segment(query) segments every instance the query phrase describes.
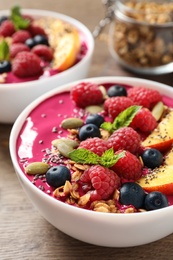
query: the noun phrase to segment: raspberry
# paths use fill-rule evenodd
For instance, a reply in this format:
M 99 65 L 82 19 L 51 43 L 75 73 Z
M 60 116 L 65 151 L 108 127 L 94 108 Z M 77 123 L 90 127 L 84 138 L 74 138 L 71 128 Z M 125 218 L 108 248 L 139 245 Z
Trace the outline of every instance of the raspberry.
M 130 127 L 122 127 L 117 130 L 108 138 L 107 143 L 108 149 L 112 148 L 113 146 L 114 152 L 115 152 L 119 150 L 127 150 L 132 153 L 135 154 L 139 151 L 140 145 L 140 138 L 139 134 L 132 128 Z
M 149 109 L 153 109 L 151 108 L 158 102 L 162 100 L 161 94 L 156 90 L 144 88 L 145 87 L 138 87 L 136 88 L 130 88 L 128 91 L 128 97 L 133 100 L 133 102 L 137 105 L 141 105 Z
M 104 109 L 108 114 L 113 119 L 118 116 L 118 114 L 127 108 L 133 105 L 133 101 L 127 97 L 122 96 L 120 97 L 112 97 L 107 99 L 104 103 Z
M 37 44 L 39 45 L 34 46 L 31 51 L 41 58 L 42 60 L 50 62 L 51 60 L 52 62 L 53 56 L 53 50 L 51 48 L 47 46 L 42 44 Z
M 13 59 L 19 52 L 26 51 L 30 51 L 29 47 L 22 43 L 15 43 L 11 45 L 10 48 L 10 58 Z
M 37 35 L 43 35 L 47 36 L 45 31 L 42 27 L 35 25 L 31 23 L 27 29 L 30 33 L 32 36 L 33 37 Z
M 150 132 L 156 128 L 157 124 L 157 122 L 155 118 L 152 114 L 150 110 L 146 108 L 141 108 L 143 109 L 140 109 L 133 119 L 132 123 L 129 125 L 135 129 L 138 129 L 142 131 L 143 132 Z
M 100 156 L 107 150 L 107 146 L 106 141 L 97 137 L 93 137 L 95 138 L 89 138 L 84 141 L 81 142 L 79 146 L 79 148 L 84 148 L 91 151 Z
M 91 105 L 95 105 L 99 104 L 103 102 L 103 95 L 97 84 L 82 82 L 72 88 L 71 93 L 71 97 L 78 107 L 84 108 L 87 106 Z
M 90 188 L 90 189 L 87 193 L 91 194 L 90 195 L 90 200 L 92 201 L 104 199 L 108 199 L 110 196 L 114 191 L 116 189 L 120 187 L 120 179 L 117 174 L 113 171 L 109 169 L 99 165 L 94 165 L 96 166 L 92 166 L 86 170 L 84 172 L 80 179 L 81 183 L 82 181 L 82 186 L 85 187 L 88 183 L 88 185 Z
M 12 67 L 12 71 L 16 76 L 21 77 L 26 77 L 35 76 L 39 75 L 42 71 L 40 64 L 41 63 L 40 58 L 33 53 L 25 51 L 24 51 L 17 54 L 13 61 Z
M 26 40 L 30 38 L 31 38 L 31 34 L 27 31 L 25 30 L 20 30 L 16 32 L 12 35 L 12 42 L 15 43 L 25 43 Z
M 6 20 L 1 24 L 0 29 L 0 36 L 6 37 L 13 36 L 11 35 L 15 32 L 15 28 L 12 22 L 13 21 L 7 20 Z
M 112 168 L 112 170 L 113 170 L 117 173 L 120 178 L 125 178 L 123 179 L 131 180 L 135 181 L 139 179 L 141 175 L 142 165 L 139 159 L 133 154 L 128 151 L 124 151 L 125 155 L 124 157 L 120 158 L 117 162 Z M 120 150 L 116 152 L 115 155 L 116 155 L 123 151 L 121 150 Z

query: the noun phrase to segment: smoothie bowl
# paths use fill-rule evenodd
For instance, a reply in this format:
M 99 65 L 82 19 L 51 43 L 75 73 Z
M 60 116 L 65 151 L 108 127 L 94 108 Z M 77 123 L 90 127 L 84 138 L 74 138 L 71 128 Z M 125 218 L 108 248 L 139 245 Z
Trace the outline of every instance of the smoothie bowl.
M 31 103 L 19 116 L 13 126 L 10 137 L 10 154 L 15 171 L 23 188 L 28 196 L 44 218 L 58 229 L 72 237 L 85 242 L 101 246 L 116 247 L 124 247 L 137 246 L 159 240 L 173 232 L 172 216 L 173 212 L 173 182 L 171 173 L 173 168 L 172 135 L 171 127 L 173 120 L 172 112 L 173 104 L 173 90 L 168 86 L 156 82 L 140 79 L 124 77 L 99 77 L 85 79 L 73 82 L 57 88 L 43 95 Z
M 91 33 L 87 27 L 79 21 L 62 14 L 54 12 L 41 10 L 23 9 L 19 7 L 15 7 L 10 10 L 0 11 L 0 73 L 0 110 L 5 112 L 0 112 L 0 123 L 13 123 L 22 110 L 32 101 L 43 93 L 63 84 L 86 77 L 88 72 L 91 61 L 94 48 L 94 41 Z

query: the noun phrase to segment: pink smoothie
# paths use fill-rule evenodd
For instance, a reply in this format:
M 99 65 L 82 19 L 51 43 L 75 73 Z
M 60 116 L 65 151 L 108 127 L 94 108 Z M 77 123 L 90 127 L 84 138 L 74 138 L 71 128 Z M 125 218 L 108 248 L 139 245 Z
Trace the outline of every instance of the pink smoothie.
M 85 118 L 86 115 L 83 109 L 76 108 L 75 104 L 70 100 L 69 92 L 64 92 L 53 96 L 47 99 L 43 102 L 38 105 L 37 108 L 32 111 L 26 119 L 24 124 L 19 134 L 17 141 L 16 153 L 17 153 L 19 165 L 24 173 L 24 166 L 29 163 L 36 161 L 43 161 L 48 162 L 52 165 L 56 165 L 57 163 L 61 162 L 59 157 L 51 153 L 51 144 L 52 140 L 63 137 L 67 136 L 67 131 L 61 128 L 61 123 L 64 118 L 72 117 L 76 117 Z M 53 189 L 45 182 L 45 178 L 43 176 L 39 178 L 37 176 L 27 175 L 26 173 L 26 177 L 35 185 L 44 192 L 50 196 L 54 196 L 52 195 Z M 173 108 L 173 99 L 163 96 L 163 100 L 166 105 Z M 169 196 L 169 202 L 171 206 L 173 203 L 173 196 Z M 102 84 L 106 87 L 117 84 L 115 82 L 114 83 Z M 128 88 L 129 86 L 125 86 Z

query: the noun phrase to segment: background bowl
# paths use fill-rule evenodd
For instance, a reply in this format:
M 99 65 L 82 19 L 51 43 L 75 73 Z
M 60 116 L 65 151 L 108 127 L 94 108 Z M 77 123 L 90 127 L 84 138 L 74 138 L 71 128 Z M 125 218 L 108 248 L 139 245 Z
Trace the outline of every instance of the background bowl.
M 98 77 L 74 82 L 64 85 L 45 94 L 30 104 L 19 116 L 13 126 L 10 137 L 10 152 L 12 161 L 15 171 L 22 186 L 30 199 L 45 219 L 57 228 L 68 235 L 85 242 L 101 246 L 116 247 L 123 247 L 136 246 L 152 242 L 160 239 L 172 233 L 173 229 L 172 214 L 173 216 L 173 205 L 162 209 L 140 213 L 124 214 L 113 214 L 90 211 L 71 206 L 70 206 L 51 197 L 44 193 L 30 182 L 21 169 L 17 159 L 16 144 L 19 133 L 28 115 L 33 109 L 37 109 L 37 105 L 58 93 L 69 90 L 76 84 L 82 81 L 91 81 L 99 84 L 108 83 L 118 83 L 136 86 L 145 86 L 145 87 L 159 90 L 163 94 L 169 96 L 173 96 L 173 89 L 166 85 L 151 81 L 140 79 L 125 77 Z
M 66 83 L 86 77 L 88 73 L 94 49 L 94 40 L 92 34 L 86 26 L 79 21 L 65 15 L 50 11 L 38 10 L 26 9 L 22 9 L 22 14 L 28 14 L 34 17 L 39 17 L 37 18 L 46 17 L 52 17 L 60 19 L 73 25 L 83 34 L 88 50 L 86 54 L 83 59 L 73 66 L 65 71 L 51 77 L 33 81 L 21 83 L 5 84 L 0 84 L 0 123 L 13 123 L 17 117 L 27 105 L 42 94 L 56 87 Z M 9 10 L 5 10 L 0 12 L 0 16 L 5 15 L 9 15 Z

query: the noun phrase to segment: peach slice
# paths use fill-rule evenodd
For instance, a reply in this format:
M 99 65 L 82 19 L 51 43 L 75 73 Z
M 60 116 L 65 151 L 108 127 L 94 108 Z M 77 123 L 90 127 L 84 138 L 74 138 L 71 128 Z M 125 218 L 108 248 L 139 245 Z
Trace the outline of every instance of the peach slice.
M 80 38 L 79 33 L 74 27 L 72 30 L 68 31 L 61 36 L 63 37 L 59 37 L 59 40 L 54 52 L 54 58 L 53 67 L 61 71 L 65 70 L 72 66 L 75 62 L 80 49 Z
M 146 191 L 149 192 L 155 191 L 159 191 L 165 194 L 166 195 L 173 195 L 173 165 L 166 165 L 158 168 L 157 168 L 143 177 L 140 178 L 137 183 Z
M 149 147 L 157 149 L 161 151 L 164 151 L 170 148 L 173 142 L 173 110 L 170 110 L 159 123 L 156 129 L 154 129 L 148 137 L 142 142 L 142 146 L 147 147 Z

